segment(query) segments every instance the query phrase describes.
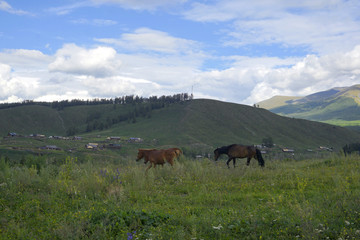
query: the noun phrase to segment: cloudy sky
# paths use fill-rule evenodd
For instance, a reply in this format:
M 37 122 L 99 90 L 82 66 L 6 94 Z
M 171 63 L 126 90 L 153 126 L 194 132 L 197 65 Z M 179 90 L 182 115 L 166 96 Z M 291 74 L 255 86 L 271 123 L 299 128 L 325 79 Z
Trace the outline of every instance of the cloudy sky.
M 25 100 L 48 101 L 69 99 L 110 98 L 127 95 L 151 96 L 169 95 L 193 91 L 195 98 L 208 98 L 250 105 L 276 95 L 302 96 L 340 86 L 349 86 L 360 83 L 360 0 L 304 0 L 300 1 L 278 0 L 204 0 L 200 1 L 186 0 L 54 0 L 50 1 L 34 0 L 0 0 L 0 102 L 13 102 Z

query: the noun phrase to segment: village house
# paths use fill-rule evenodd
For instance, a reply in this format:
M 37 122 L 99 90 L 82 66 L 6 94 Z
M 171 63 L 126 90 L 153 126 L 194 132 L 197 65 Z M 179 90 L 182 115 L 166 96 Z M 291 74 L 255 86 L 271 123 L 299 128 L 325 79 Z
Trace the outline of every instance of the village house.
M 112 136 L 110 137 L 106 138 L 109 140 L 121 140 L 121 137 L 117 136 Z
M 282 151 L 285 152 L 292 153 L 295 151 L 293 149 L 285 148 L 283 148 Z
M 136 143 L 143 142 L 143 139 L 139 138 L 131 137 L 129 140 L 129 142 L 135 142 Z
M 319 146 L 319 149 L 322 150 L 329 151 L 333 151 L 333 149 L 329 147 L 321 146 Z
M 86 149 L 90 149 L 94 150 L 98 149 L 98 143 L 89 143 L 85 145 Z

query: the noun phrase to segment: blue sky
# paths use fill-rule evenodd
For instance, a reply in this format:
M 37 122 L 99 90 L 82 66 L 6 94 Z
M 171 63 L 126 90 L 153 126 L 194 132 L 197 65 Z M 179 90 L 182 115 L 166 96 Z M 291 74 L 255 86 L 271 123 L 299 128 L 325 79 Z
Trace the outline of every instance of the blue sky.
M 250 1 L 234 0 L 205 0 L 201 1 L 181 0 L 75 0 L 50 1 L 0 0 L 0 102 L 13 102 L 25 100 L 48 101 L 70 99 L 109 98 L 126 95 L 159 96 L 194 91 L 195 98 L 208 98 L 250 105 L 276 95 L 302 96 L 340 86 L 349 86 L 360 83 L 360 2 L 356 0 L 309 0 L 299 1 L 277 0 L 254 0 Z

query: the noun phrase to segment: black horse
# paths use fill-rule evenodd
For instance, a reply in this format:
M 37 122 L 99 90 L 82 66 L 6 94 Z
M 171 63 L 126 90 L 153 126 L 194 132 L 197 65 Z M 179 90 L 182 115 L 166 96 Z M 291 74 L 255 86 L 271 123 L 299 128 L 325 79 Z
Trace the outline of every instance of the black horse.
M 257 159 L 260 166 L 264 167 L 265 163 L 260 150 L 256 148 L 253 146 L 247 146 L 236 144 L 231 144 L 233 145 L 225 146 L 221 147 L 214 150 L 215 160 L 216 162 L 221 154 L 227 154 L 228 156 L 227 165 L 230 169 L 229 163 L 232 159 L 233 161 L 234 169 L 235 167 L 236 158 L 247 158 L 247 165 L 251 164 L 250 163 L 250 160 L 253 158 Z

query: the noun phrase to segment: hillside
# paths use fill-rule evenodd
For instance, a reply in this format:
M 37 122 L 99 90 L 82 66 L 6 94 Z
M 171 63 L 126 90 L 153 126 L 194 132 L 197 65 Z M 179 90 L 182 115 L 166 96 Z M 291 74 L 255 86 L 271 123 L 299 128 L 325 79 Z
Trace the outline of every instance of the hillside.
M 353 85 L 355 86 L 348 87 L 336 88 L 325 91 L 312 94 L 301 98 L 289 97 L 284 97 L 278 96 L 258 103 L 259 107 L 267 109 L 275 113 L 285 116 L 305 119 L 325 122 L 343 126 L 360 126 L 360 85 Z M 281 102 L 277 101 L 278 104 L 274 104 L 274 99 L 280 99 L 278 98 L 289 99 Z
M 274 108 L 283 106 L 288 104 L 288 102 L 298 99 L 302 98 L 301 97 L 285 96 L 275 96 L 271 98 L 260 102 L 255 105 L 257 105 L 262 108 L 268 109 L 272 109 Z
M 131 112 L 134 108 L 139 109 L 138 105 L 115 105 L 111 104 L 98 106 L 77 106 L 67 107 L 61 110 L 43 106 L 23 106 L 0 110 L 1 135 L 5 136 L 8 132 L 15 132 L 22 134 L 38 133 L 47 135 L 66 135 L 69 129 L 76 129 L 76 135 L 89 136 L 99 135 L 106 136 L 140 137 L 149 141 L 153 140 L 159 145 L 193 146 L 197 144 L 201 146 L 215 147 L 233 143 L 254 144 L 260 144 L 264 138 L 271 137 L 276 144 L 294 148 L 315 148 L 319 146 L 329 146 L 340 148 L 348 143 L 357 142 L 360 135 L 347 129 L 322 123 L 279 116 L 266 110 L 243 105 L 203 99 L 199 99 L 169 105 L 165 107 L 153 110 L 149 115 L 141 117 L 140 115 L 134 120 L 129 120 L 111 124 L 117 116 Z M 95 124 L 105 126 L 100 130 L 93 130 L 86 133 L 86 128 Z

